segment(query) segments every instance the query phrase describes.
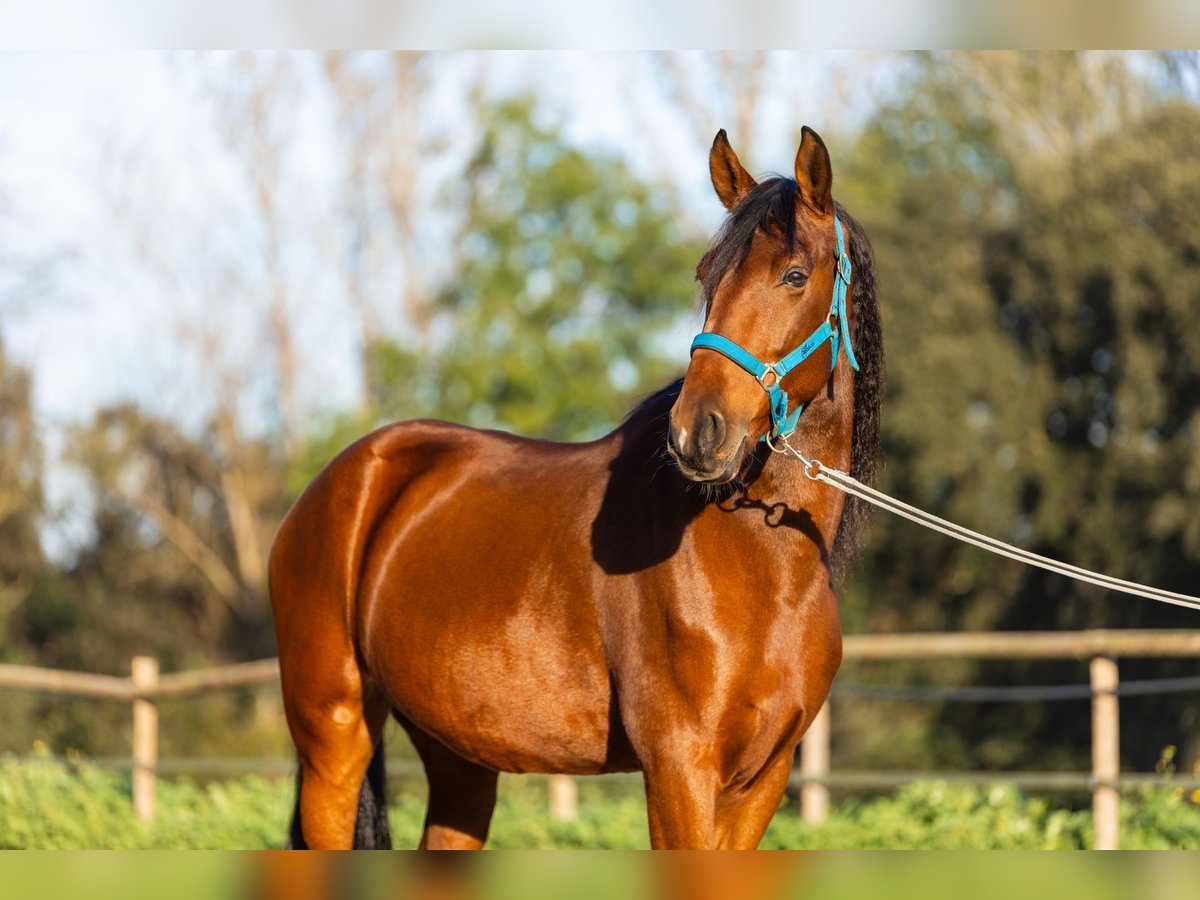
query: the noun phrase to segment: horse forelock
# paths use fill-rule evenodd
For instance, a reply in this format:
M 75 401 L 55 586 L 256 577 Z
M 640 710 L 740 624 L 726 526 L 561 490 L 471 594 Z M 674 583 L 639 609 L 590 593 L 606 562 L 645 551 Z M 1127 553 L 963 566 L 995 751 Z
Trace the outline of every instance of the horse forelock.
M 755 236 L 761 230 L 780 240 L 787 253 L 794 252 L 797 237 L 796 220 L 797 183 L 792 179 L 779 176 L 770 176 L 759 183 L 735 206 L 718 231 L 697 267 L 697 277 L 701 284 L 702 300 L 706 307 L 711 303 L 718 286 L 727 273 L 741 265 L 748 253 Z

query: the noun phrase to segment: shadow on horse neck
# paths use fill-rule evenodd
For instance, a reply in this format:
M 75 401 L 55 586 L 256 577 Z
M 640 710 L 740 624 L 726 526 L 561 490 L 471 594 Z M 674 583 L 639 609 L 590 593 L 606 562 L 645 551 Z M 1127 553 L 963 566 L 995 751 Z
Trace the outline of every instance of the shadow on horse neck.
M 620 446 L 608 465 L 609 476 L 600 508 L 591 525 L 592 555 L 600 569 L 611 575 L 636 573 L 667 562 L 676 554 L 690 522 L 709 505 L 728 512 L 755 509 L 763 513 L 763 524 L 770 528 L 786 528 L 800 532 L 818 548 L 822 564 L 830 563 L 826 541 L 808 509 L 795 508 L 782 498 L 769 501 L 747 495 L 746 485 L 760 479 L 772 453 L 764 444 L 751 454 L 739 479 L 721 487 L 699 486 L 681 477 L 666 451 L 666 433 L 670 410 L 677 400 L 684 380 L 678 379 L 637 406 L 614 435 Z

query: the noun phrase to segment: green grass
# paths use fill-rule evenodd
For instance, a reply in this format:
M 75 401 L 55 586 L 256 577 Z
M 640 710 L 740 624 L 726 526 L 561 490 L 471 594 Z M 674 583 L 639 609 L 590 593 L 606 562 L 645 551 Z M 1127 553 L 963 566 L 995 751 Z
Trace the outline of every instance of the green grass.
M 83 764 L 71 767 L 55 760 L 0 758 L 0 848 L 55 849 L 78 848 L 133 849 L 254 849 L 282 846 L 292 803 L 292 780 L 243 777 L 200 782 L 184 778 L 159 779 L 155 821 L 146 826 L 131 811 L 129 776 Z M 1002 784 L 985 789 L 932 782 L 913 785 L 887 796 L 841 804 L 822 827 L 805 825 L 791 806 L 778 812 L 763 842 L 763 847 L 809 849 L 1061 849 L 1089 847 L 1091 836 L 1091 813 L 1061 808 Z M 644 804 L 637 781 L 582 780 L 579 820 L 570 823 L 554 822 L 547 817 L 545 781 L 537 778 L 504 778 L 489 845 L 498 848 L 642 848 L 648 845 Z M 1128 848 L 1200 848 L 1200 810 L 1182 793 L 1167 786 L 1125 795 L 1122 805 L 1121 846 Z M 395 785 L 390 819 L 396 847 L 412 847 L 418 839 L 425 810 L 421 787 L 402 782 Z

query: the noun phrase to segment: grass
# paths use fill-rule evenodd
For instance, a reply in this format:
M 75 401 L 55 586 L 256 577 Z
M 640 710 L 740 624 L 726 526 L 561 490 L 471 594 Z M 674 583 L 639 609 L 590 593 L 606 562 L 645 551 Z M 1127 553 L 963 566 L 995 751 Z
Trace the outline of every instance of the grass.
M 248 776 L 202 782 L 186 778 L 159 779 L 154 823 L 142 823 L 131 812 L 129 776 L 83 764 L 69 765 L 51 759 L 0 758 L 0 848 L 53 849 L 258 849 L 282 846 L 292 805 L 292 780 Z M 932 782 L 908 786 L 894 794 L 842 803 L 820 827 L 805 824 L 790 805 L 776 814 L 763 842 L 763 847 L 805 849 L 1070 849 L 1090 846 L 1091 812 L 1064 808 L 1001 783 L 986 789 Z M 501 781 L 500 798 L 488 845 L 497 848 L 639 849 L 648 846 L 645 808 L 638 781 L 582 780 L 579 819 L 568 823 L 548 818 L 545 779 L 505 777 Z M 1125 795 L 1122 804 L 1121 843 L 1126 848 L 1200 848 L 1200 811 L 1187 795 L 1166 785 Z M 398 781 L 389 813 L 396 847 L 415 847 L 424 817 L 423 787 Z

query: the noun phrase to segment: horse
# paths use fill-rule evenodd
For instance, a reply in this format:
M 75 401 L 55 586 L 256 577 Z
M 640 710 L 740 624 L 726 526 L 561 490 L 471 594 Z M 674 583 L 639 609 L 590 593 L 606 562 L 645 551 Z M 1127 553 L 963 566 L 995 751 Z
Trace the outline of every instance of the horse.
M 582 774 L 642 772 L 652 848 L 755 848 L 782 800 L 798 743 L 822 705 L 841 661 L 841 630 L 834 584 L 853 552 L 863 507 L 806 476 L 804 466 L 772 450 L 793 439 L 811 455 L 871 483 L 878 453 L 883 350 L 871 247 L 859 224 L 833 199 L 830 155 L 817 132 L 803 129 L 793 176 L 750 177 L 720 130 L 709 153 L 711 181 L 728 215 L 696 269 L 705 318 L 683 378 L 641 402 L 613 432 L 587 443 L 555 443 L 425 419 L 384 426 L 343 450 L 306 488 L 282 521 L 271 549 L 269 575 L 286 719 L 300 759 L 289 847 L 390 847 L 381 734 L 390 716 L 406 730 L 425 768 L 429 789 L 421 849 L 478 849 L 487 840 L 500 772 Z

